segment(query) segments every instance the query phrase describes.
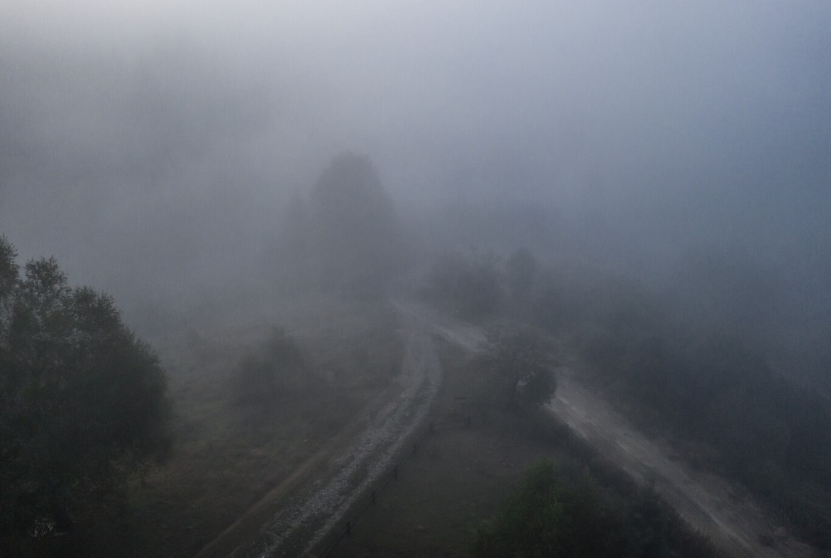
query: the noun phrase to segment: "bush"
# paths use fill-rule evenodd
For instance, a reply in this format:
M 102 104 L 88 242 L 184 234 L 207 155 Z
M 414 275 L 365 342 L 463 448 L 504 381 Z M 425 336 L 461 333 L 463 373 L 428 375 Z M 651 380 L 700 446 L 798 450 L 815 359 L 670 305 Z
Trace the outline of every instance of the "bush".
M 307 386 L 308 379 L 307 368 L 307 360 L 300 346 L 281 329 L 275 328 L 267 342 L 252 353 L 244 357 L 233 372 L 231 379 L 231 394 L 236 404 L 263 409 L 276 404 L 287 397 L 300 394 Z
M 519 485 L 503 505 L 495 520 L 479 531 L 473 546 L 473 555 L 479 558 L 532 557 L 604 558 L 653 557 L 672 556 L 698 558 L 718 555 L 706 540 L 690 531 L 673 509 L 648 489 L 626 496 L 613 489 L 601 487 L 585 468 L 577 472 L 562 470 L 549 461 L 543 461 L 525 473 Z

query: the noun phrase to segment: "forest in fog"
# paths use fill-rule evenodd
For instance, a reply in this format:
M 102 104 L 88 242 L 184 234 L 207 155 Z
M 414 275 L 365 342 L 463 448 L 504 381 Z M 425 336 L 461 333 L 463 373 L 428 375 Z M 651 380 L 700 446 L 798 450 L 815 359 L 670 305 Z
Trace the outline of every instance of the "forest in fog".
M 556 398 L 558 378 L 566 368 L 644 432 L 669 443 L 690 469 L 716 475 L 765 509 L 774 522 L 825 557 L 831 550 L 831 11 L 825 2 L 561 3 L 350 2 L 343 5 L 132 1 L 114 7 L 98 0 L 47 1 L 0 5 L 0 539 L 0 550 L 33 555 L 112 555 L 117 538 L 90 535 L 100 529 L 123 536 L 130 555 L 215 555 L 211 541 L 294 471 L 307 470 L 316 452 L 346 450 L 346 429 L 381 411 L 372 406 L 412 380 L 404 373 L 420 338 L 402 308 L 411 303 L 482 330 L 485 350 L 463 358 L 437 341 L 445 385 L 426 406 L 436 416 L 457 395 L 507 409 L 495 422 L 558 448 L 554 463 L 545 460 L 494 489 L 492 513 L 471 519 L 465 551 L 478 556 L 533 555 L 541 539 L 572 555 L 660 556 L 683 547 L 704 557 L 715 550 L 689 533 L 672 505 L 638 488 L 575 439 L 534 414 Z M 523 531 L 510 518 L 547 514 L 572 540 Z M 81 533 L 64 550 L 28 544 L 59 532 Z M 616 543 L 601 549 L 589 525 L 603 525 Z M 773 549 L 775 536 L 753 535 Z

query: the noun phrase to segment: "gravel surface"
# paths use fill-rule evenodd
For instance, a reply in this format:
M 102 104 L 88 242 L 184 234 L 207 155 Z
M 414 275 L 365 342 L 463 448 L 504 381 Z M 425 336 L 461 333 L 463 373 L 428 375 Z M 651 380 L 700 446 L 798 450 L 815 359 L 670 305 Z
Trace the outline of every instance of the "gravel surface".
M 344 515 L 381 475 L 389 471 L 395 457 L 407 439 L 424 421 L 441 379 L 441 366 L 432 343 L 431 333 L 470 351 L 478 351 L 486 340 L 481 330 L 413 301 L 394 300 L 393 304 L 402 316 L 406 348 L 400 379 L 402 386 L 400 396 L 367 421 L 366 428 L 347 453 L 335 460 L 337 471 L 328 483 L 272 519 L 263 529 L 261 536 L 239 556 L 253 557 L 292 556 L 308 554 L 334 527 Z M 807 558 L 818 555 L 812 548 L 798 541 L 783 528 L 777 525 L 747 496 L 738 497 L 725 480 L 707 473 L 695 471 L 672 457 L 671 448 L 649 439 L 610 407 L 607 402 L 581 384 L 572 370 L 560 369 L 557 394 L 550 407 L 567 424 L 640 482 L 650 482 L 692 526 L 708 536 L 731 556 Z
M 356 502 L 384 474 L 390 471 L 394 459 L 408 438 L 422 425 L 441 380 L 442 369 L 431 338 L 420 321 L 402 310 L 402 319 L 405 325 L 402 332 L 405 338 L 405 354 L 399 379 L 402 385 L 399 397 L 389 403 L 373 417 L 367 417 L 366 428 L 346 454 L 335 459 L 336 473 L 322 488 L 314 490 L 300 501 L 274 516 L 263 528 L 259 537 L 248 547 L 240 550 L 234 555 L 249 557 L 297 556 L 309 554 L 335 526 Z

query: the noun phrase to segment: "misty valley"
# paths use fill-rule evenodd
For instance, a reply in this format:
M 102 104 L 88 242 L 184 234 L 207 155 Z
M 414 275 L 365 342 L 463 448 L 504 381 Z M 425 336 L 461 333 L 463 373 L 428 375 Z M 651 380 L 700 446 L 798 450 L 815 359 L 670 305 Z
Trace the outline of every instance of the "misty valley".
M 425 2 L 222 6 L 190 0 L 130 2 L 112 8 L 91 0 L 0 5 L 0 556 L 19 557 L 610 557 L 831 557 L 831 75 L 827 63 L 831 11 L 823 2 L 738 4 L 603 3 L 597 6 L 520 2 L 501 5 Z

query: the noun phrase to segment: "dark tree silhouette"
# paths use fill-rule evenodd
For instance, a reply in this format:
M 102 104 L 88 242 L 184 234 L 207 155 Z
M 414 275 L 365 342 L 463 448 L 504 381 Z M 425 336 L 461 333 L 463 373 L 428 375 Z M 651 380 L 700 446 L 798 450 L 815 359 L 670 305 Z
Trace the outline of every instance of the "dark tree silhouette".
M 266 344 L 243 358 L 235 370 L 231 380 L 231 392 L 237 404 L 248 407 L 258 407 L 257 411 L 276 406 L 286 397 L 296 397 L 301 393 L 308 380 L 307 359 L 299 345 L 280 328 L 275 328 Z
M 319 282 L 325 286 L 339 288 L 353 294 L 369 295 L 376 294 L 383 288 L 385 282 L 396 272 L 401 261 L 403 238 L 393 205 L 382 185 L 375 169 L 367 157 L 347 153 L 339 156 L 326 168 L 318 180 L 311 194 L 310 205 L 312 224 L 312 249 L 317 260 L 316 275 Z
M 27 262 L 22 278 L 15 262 L 16 253 L 5 237 L 0 237 L 0 523 L 3 532 L 43 532 L 65 528 L 76 512 L 112 493 L 136 467 L 153 457 L 162 456 L 169 447 L 167 428 L 169 413 L 165 375 L 153 350 L 125 327 L 112 299 L 87 287 L 71 288 L 53 258 Z

